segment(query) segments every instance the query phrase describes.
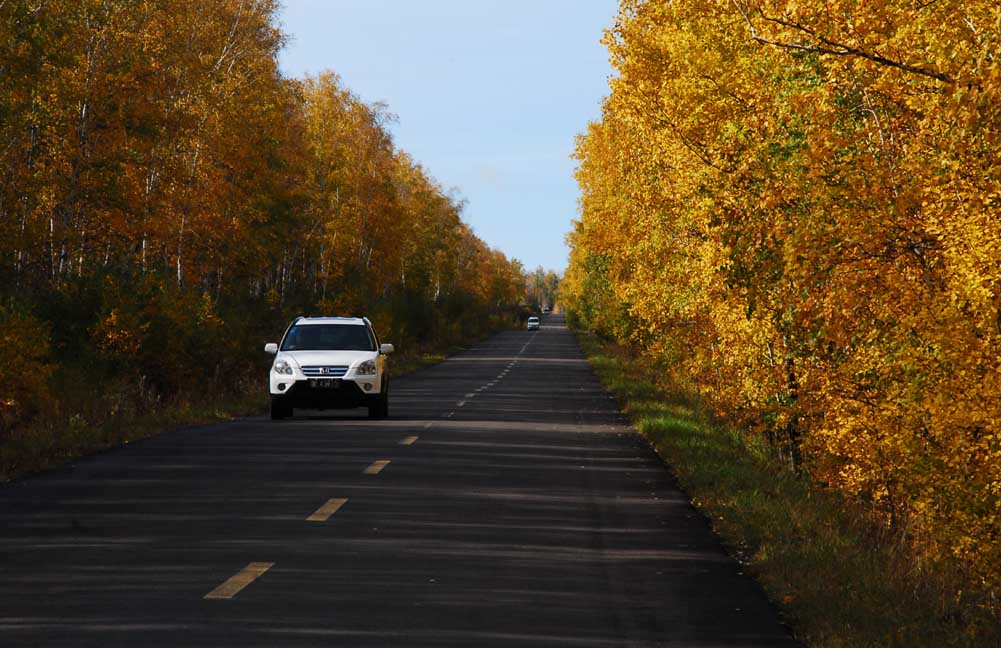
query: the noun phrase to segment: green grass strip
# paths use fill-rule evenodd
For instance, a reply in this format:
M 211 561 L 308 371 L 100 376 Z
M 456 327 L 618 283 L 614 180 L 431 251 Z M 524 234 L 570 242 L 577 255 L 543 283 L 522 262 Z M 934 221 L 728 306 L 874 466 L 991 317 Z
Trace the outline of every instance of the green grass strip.
M 873 522 L 863 509 L 797 475 L 760 436 L 746 434 L 712 420 L 696 397 L 670 382 L 668 374 L 649 360 L 623 347 L 588 335 L 579 335 L 580 343 L 598 376 L 618 400 L 635 427 L 649 440 L 695 505 L 708 517 L 730 551 L 763 586 L 799 639 L 808 645 L 826 647 L 912 646 L 1001 646 L 1000 626 L 983 605 L 983 597 L 964 591 L 961 578 L 941 565 L 923 565 L 910 554 L 905 543 Z

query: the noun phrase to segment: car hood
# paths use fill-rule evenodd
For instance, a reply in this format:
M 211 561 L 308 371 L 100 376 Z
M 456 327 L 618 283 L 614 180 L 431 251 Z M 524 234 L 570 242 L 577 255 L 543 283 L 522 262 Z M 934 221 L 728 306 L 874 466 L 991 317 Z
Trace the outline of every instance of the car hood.
M 371 351 L 314 351 L 304 350 L 302 351 L 283 351 L 279 355 L 283 357 L 290 358 L 300 367 L 305 366 L 335 366 L 340 365 L 351 366 L 362 361 L 375 358 L 378 353 Z

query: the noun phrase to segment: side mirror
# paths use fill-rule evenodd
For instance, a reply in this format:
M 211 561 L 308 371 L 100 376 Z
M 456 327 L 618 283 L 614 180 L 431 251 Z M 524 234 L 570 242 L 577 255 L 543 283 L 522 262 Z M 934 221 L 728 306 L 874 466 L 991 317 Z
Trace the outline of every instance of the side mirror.
M 395 349 L 393 344 L 381 344 L 379 350 L 380 354 L 387 355 L 393 353 Z
M 265 353 L 272 355 L 276 355 L 278 351 L 278 345 L 275 343 L 267 343 L 264 348 Z

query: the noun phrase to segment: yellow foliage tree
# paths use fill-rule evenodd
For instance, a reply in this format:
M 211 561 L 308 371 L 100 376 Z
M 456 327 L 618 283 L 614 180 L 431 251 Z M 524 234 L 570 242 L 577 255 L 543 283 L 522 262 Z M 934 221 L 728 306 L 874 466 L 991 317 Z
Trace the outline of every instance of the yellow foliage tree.
M 624 0 L 618 19 L 605 38 L 617 71 L 600 122 L 591 125 L 578 146 L 581 217 L 569 239 L 573 250 L 562 297 L 581 323 L 638 343 L 673 360 L 719 410 L 776 441 L 813 478 L 870 503 L 888 523 L 907 532 L 920 556 L 958 558 L 980 583 L 1001 583 L 1001 306 L 1001 7 L 990 1 L 926 3 L 894 2 L 841 5 L 785 0 Z
M 52 370 L 73 364 L 97 386 L 106 377 L 157 391 L 138 407 L 203 386 L 241 392 L 239 377 L 257 373 L 260 341 L 276 334 L 294 313 L 368 314 L 405 354 L 437 349 L 483 333 L 519 303 L 525 276 L 519 264 L 486 246 L 462 221 L 462 205 L 392 142 L 385 106 L 362 103 L 331 72 L 300 80 L 283 78 L 276 59 L 286 37 L 277 26 L 278 0 L 14 0 L 0 3 L 0 304 L 1 335 L 28 339 L 29 321 L 52 333 Z M 22 425 L 31 410 L 29 398 L 0 392 L 4 425 Z M 0 362 L 0 376 L 6 376 L 21 359 L 17 353 Z M 41 386 L 50 364 L 38 359 Z

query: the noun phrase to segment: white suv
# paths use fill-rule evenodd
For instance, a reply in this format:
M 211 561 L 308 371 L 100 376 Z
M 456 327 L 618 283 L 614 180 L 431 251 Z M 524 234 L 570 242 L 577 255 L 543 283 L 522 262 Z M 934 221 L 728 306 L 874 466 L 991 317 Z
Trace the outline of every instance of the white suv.
M 292 415 L 294 407 L 321 409 L 367 407 L 370 419 L 388 417 L 389 377 L 386 356 L 395 350 L 392 344 L 380 344 L 368 318 L 318 317 L 314 318 L 298 317 L 288 327 L 280 344 L 269 343 L 265 347 L 265 352 L 276 356 L 269 373 L 271 402 L 270 413 L 272 419 L 281 419 Z

